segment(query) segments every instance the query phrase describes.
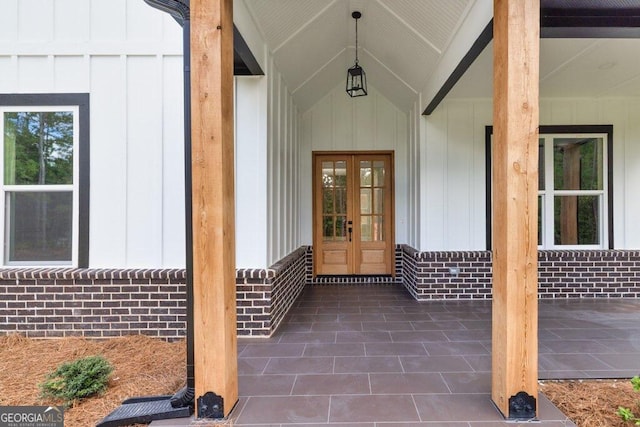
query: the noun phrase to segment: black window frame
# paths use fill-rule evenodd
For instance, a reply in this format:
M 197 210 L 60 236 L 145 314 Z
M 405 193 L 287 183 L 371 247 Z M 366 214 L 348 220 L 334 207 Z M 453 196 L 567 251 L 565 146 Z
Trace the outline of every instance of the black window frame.
M 90 93 L 51 93 L 43 94 L 37 93 L 35 94 L 0 94 L 0 106 L 23 106 L 27 107 L 42 106 L 78 106 L 79 118 L 78 153 L 73 154 L 78 156 L 79 166 L 78 199 L 78 249 L 77 268 L 89 268 L 89 229 L 90 207 Z
M 539 127 L 539 134 L 581 134 L 592 133 L 607 134 L 607 195 L 608 229 L 607 242 L 604 246 L 611 250 L 614 249 L 613 204 L 613 125 L 545 125 Z M 492 145 L 493 126 L 490 125 L 485 127 L 485 170 L 486 174 L 485 178 L 486 182 L 486 247 L 488 251 L 492 250 Z

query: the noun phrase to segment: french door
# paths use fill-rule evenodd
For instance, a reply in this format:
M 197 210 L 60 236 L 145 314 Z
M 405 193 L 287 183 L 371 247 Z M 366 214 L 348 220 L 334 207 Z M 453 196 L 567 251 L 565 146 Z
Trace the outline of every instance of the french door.
M 314 235 L 314 271 L 316 275 L 365 275 L 394 274 L 394 255 L 395 251 L 393 221 L 393 152 L 348 153 L 314 153 L 313 165 Z

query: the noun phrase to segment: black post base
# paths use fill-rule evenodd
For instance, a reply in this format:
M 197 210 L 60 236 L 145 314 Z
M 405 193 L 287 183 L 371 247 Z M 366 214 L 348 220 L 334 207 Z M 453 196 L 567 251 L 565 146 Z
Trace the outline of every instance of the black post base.
M 532 420 L 536 418 L 536 398 L 523 391 L 516 393 L 516 395 L 509 398 L 509 413 L 508 420 Z
M 197 402 L 197 417 L 200 418 L 220 419 L 224 418 L 224 401 L 223 397 L 216 394 L 212 392 L 207 392 L 202 396 L 198 397 Z

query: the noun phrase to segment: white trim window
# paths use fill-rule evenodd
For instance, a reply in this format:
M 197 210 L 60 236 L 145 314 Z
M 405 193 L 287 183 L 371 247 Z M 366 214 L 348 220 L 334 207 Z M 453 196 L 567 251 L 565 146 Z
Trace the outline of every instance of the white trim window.
M 0 175 L 2 182 L 0 189 L 0 227 L 1 255 L 4 266 L 25 266 L 78 265 L 79 183 L 79 106 L 30 105 L 26 106 L 0 106 L 0 134 L 3 138 L 2 152 L 0 162 Z
M 539 134 L 539 201 L 538 244 L 541 249 L 598 249 L 607 248 L 608 236 L 608 166 L 607 134 Z

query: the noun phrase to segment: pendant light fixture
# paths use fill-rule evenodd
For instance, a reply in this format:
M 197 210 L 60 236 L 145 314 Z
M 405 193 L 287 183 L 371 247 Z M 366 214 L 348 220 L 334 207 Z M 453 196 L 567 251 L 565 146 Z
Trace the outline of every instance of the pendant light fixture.
M 352 16 L 355 20 L 355 65 L 348 69 L 347 76 L 346 91 L 350 97 L 366 96 L 367 94 L 366 74 L 362 67 L 359 66 L 358 57 L 358 34 L 357 25 L 358 19 L 360 19 L 362 15 L 359 11 L 352 12 Z

